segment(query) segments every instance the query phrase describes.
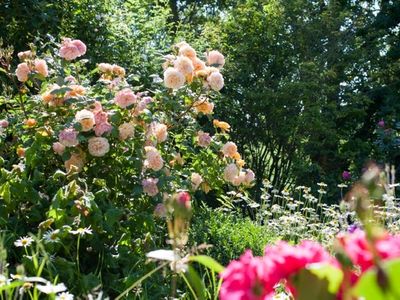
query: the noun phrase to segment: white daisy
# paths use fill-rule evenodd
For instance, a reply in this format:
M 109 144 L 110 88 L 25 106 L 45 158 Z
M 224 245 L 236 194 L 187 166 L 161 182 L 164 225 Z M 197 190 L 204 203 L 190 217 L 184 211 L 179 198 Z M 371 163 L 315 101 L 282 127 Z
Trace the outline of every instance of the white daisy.
M 27 247 L 31 245 L 34 240 L 33 239 L 33 238 L 26 236 L 24 237 L 23 237 L 14 242 L 14 245 L 17 247 Z

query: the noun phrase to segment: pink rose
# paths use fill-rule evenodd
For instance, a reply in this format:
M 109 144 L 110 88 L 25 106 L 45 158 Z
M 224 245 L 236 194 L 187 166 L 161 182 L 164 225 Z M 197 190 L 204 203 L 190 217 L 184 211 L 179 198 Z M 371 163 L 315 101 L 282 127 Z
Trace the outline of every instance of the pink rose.
M 49 76 L 48 75 L 48 67 L 46 61 L 42 59 L 36 59 L 35 62 L 35 70 L 40 74 L 45 77 Z
M 52 147 L 54 152 L 58 154 L 58 155 L 62 155 L 63 154 L 65 150 L 65 146 L 59 142 L 55 142 Z
M 0 127 L 3 128 L 7 128 L 9 126 L 9 122 L 8 121 L 3 119 L 4 120 L 0 120 Z
M 59 142 L 65 146 L 68 147 L 73 147 L 79 144 L 79 142 L 77 138 L 78 136 L 78 131 L 75 130 L 71 128 L 67 128 L 69 129 L 65 129 L 59 133 Z
M 157 178 L 148 178 L 143 180 L 142 181 L 143 191 L 148 195 L 153 197 L 153 196 L 157 195 L 159 191 L 157 186 L 158 180 Z
M 86 52 L 86 46 L 82 41 L 78 40 L 72 40 L 69 38 L 65 38 L 62 43 L 59 53 L 61 57 L 67 60 L 72 60 L 85 54 Z
M 115 97 L 114 101 L 119 107 L 124 108 L 133 104 L 137 103 L 138 99 L 138 98 L 133 92 L 133 91 L 128 88 L 125 88 L 117 93 Z
M 16 70 L 16 75 L 19 81 L 24 82 L 28 80 L 28 76 L 30 72 L 30 69 L 27 63 L 19 63 Z
M 209 146 L 211 142 L 211 138 L 210 134 L 202 131 L 198 131 L 197 134 L 197 142 L 200 147 L 204 147 L 204 148 Z
M 231 262 L 226 268 L 220 276 L 223 280 L 219 295 L 221 300 L 264 300 L 271 299 L 274 292 L 274 284 L 277 280 L 277 278 L 273 272 L 273 268 L 271 268 L 271 262 L 260 257 L 253 257 L 251 250 L 247 250 L 239 259 Z

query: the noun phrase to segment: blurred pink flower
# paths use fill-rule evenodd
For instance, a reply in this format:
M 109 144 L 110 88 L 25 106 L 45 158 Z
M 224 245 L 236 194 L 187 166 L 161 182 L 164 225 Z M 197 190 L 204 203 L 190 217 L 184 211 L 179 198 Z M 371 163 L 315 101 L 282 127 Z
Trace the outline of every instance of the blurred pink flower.
M 5 128 L 9 126 L 9 122 L 8 121 L 3 119 L 4 120 L 0 120 L 0 126 L 1 128 Z
M 156 178 L 147 178 L 143 180 L 142 179 L 142 184 L 144 193 L 145 193 L 152 197 L 158 194 L 159 190 L 158 189 L 157 184 L 159 180 Z
M 251 250 L 247 250 L 239 259 L 231 262 L 226 268 L 220 276 L 223 280 L 220 292 L 220 300 L 265 300 L 270 299 L 274 292 L 274 282 L 278 282 L 278 278 L 274 275 L 272 266 L 270 261 L 266 260 L 261 257 L 253 257 Z

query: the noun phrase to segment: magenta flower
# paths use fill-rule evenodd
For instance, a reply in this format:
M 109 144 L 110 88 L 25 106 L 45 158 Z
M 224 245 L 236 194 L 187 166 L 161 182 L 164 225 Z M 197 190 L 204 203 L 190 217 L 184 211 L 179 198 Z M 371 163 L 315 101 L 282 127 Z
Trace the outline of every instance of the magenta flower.
M 343 180 L 347 181 L 351 179 L 351 173 L 349 171 L 345 170 L 344 172 L 343 170 L 342 176 Z
M 220 292 L 220 300 L 266 300 L 271 298 L 274 292 L 273 286 L 278 280 L 274 274 L 274 269 L 271 264 L 271 261 L 263 259 L 262 257 L 253 257 L 251 250 L 247 250 L 239 259 L 231 262 L 223 272 L 221 275 L 223 281 Z
M 377 124 L 380 128 L 384 128 L 385 127 L 385 123 L 383 119 L 381 119 Z

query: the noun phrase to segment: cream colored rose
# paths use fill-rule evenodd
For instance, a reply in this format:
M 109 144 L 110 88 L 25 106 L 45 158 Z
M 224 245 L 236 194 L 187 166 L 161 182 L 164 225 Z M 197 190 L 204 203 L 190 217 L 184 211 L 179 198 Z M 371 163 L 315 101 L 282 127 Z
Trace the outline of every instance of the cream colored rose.
M 224 80 L 222 74 L 219 72 L 212 72 L 207 78 L 207 82 L 211 88 L 212 89 L 215 91 L 217 91 L 221 90 L 224 86 Z
M 178 89 L 182 87 L 185 83 L 185 77 L 181 72 L 174 68 L 170 67 L 166 69 L 166 71 L 164 73 L 164 83 L 167 88 Z
M 239 173 L 239 170 L 236 164 L 230 164 L 226 166 L 224 170 L 224 179 L 229 182 L 232 182 Z
M 245 181 L 246 173 L 241 171 L 240 173 L 239 171 L 239 175 L 234 177 L 234 178 L 231 182 L 234 186 L 238 186 L 244 182 Z
M 225 62 L 224 54 L 223 56 L 219 51 L 213 50 L 214 51 L 210 51 L 207 56 L 207 61 L 208 65 L 217 66 L 215 67 L 221 68 L 224 66 Z
M 187 57 L 183 56 L 179 56 L 174 62 L 174 68 L 180 72 L 185 76 L 193 74 L 194 68 L 192 61 Z
M 88 140 L 88 150 L 91 155 L 97 157 L 101 157 L 108 153 L 110 149 L 110 147 L 109 143 L 107 139 L 102 137 L 93 137 Z
M 84 109 L 82 110 L 77 112 L 75 116 L 75 120 L 79 123 L 80 123 L 82 127 L 82 131 L 86 132 L 91 130 L 94 126 L 95 124 L 95 120 L 94 115 L 91 111 Z
M 160 154 L 155 147 L 150 146 L 146 146 L 145 149 L 146 154 L 146 158 L 144 162 L 144 166 L 147 168 L 149 168 L 155 171 L 158 171 L 163 167 L 164 163 L 164 162 Z
M 196 52 L 190 45 L 186 44 L 185 44 L 180 47 L 179 48 L 179 55 L 187 57 L 193 59 L 196 57 Z
M 191 174 L 191 178 L 192 188 L 193 190 L 197 190 L 200 185 L 203 181 L 203 179 L 201 175 L 195 172 Z
M 147 134 L 147 137 L 155 137 L 157 143 L 161 143 L 165 141 L 166 141 L 168 135 L 167 126 L 164 124 L 163 124 L 156 122 L 152 122 L 149 126 Z
M 119 129 L 119 139 L 121 140 L 125 140 L 134 136 L 135 130 L 134 125 L 131 123 L 124 123 L 120 125 L 118 129 Z

